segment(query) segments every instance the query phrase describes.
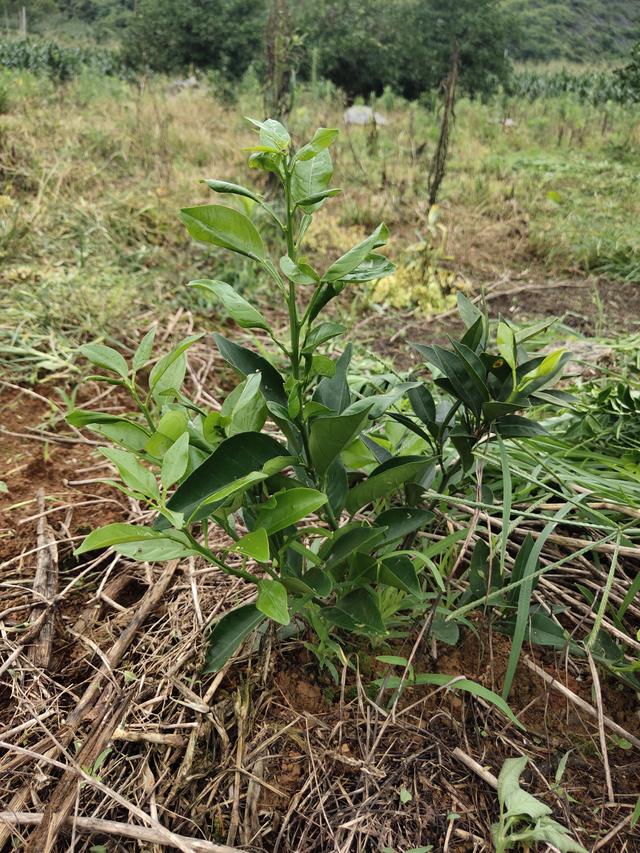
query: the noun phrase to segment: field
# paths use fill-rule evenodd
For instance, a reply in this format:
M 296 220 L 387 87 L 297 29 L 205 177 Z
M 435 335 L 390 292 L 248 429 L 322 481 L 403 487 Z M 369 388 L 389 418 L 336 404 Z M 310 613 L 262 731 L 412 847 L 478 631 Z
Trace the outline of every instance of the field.
M 281 365 L 298 350 L 276 275 L 247 255 L 193 240 L 177 216 L 181 208 L 221 201 L 252 217 L 269 249 L 279 242 L 274 174 L 247 167 L 247 149 L 257 138 L 244 116 L 262 117 L 262 98 L 251 74 L 232 93 L 209 77 L 182 87 L 159 75 L 132 82 L 85 73 L 63 83 L 7 70 L 0 79 L 0 365 L 0 849 L 104 851 L 323 851 L 640 850 L 639 710 L 640 327 L 640 116 L 636 105 L 583 103 L 574 97 L 459 99 L 450 158 L 437 210 L 426 204 L 429 166 L 439 134 L 440 111 L 427 99 L 411 104 L 387 91 L 373 104 L 388 122 L 364 127 L 344 125 L 344 100 L 329 83 L 300 86 L 287 124 L 297 148 L 319 127 L 341 128 L 332 150 L 335 186 L 344 190 L 317 210 L 299 263 L 323 269 L 385 222 L 392 236 L 383 251 L 397 266 L 389 277 L 354 282 L 325 308 L 327 322 L 346 327 L 325 340 L 309 401 L 295 369 L 277 400 L 261 385 L 247 414 L 227 402 L 238 377 L 209 334 L 217 331 Z M 190 466 L 221 445 L 263 429 L 280 441 L 290 419 L 332 417 L 331 440 L 347 417 L 365 417 L 326 464 L 313 444 L 306 471 L 290 457 L 265 477 L 211 486 L 217 513 L 165 559 L 152 550 L 111 547 L 75 554 L 85 537 L 103 524 L 150 524 L 158 505 L 123 475 L 121 450 L 97 451 L 114 436 L 76 410 L 132 417 L 126 382 L 99 383 L 92 374 L 110 369 L 81 345 L 104 343 L 131 360 L 152 327 L 156 346 L 140 369 L 141 382 L 152 383 L 159 358 L 191 334 L 183 390 L 167 400 L 150 392 L 143 414 L 154 429 L 170 411 L 189 418 Z M 282 601 L 258 602 L 273 620 L 245 632 L 228 659 L 213 667 L 210 642 L 229 613 L 282 584 L 255 544 L 239 550 L 288 477 L 304 494 L 333 486 L 327 472 L 339 457 L 353 498 L 325 515 L 320 503 L 268 535 L 272 565 L 294 551 L 312 568 L 289 582 Z M 495 429 L 472 417 L 474 393 L 434 367 L 432 344 L 467 356 L 478 307 L 489 315 L 482 356 L 504 383 L 505 336 L 513 332 L 514 371 L 546 367 L 561 393 L 492 399 Z M 369 531 L 399 504 L 429 521 L 339 558 L 326 544 L 343 523 Z M 237 304 L 186 283 L 202 278 L 221 280 L 261 310 L 263 325 L 239 329 Z M 336 347 L 345 342 L 354 350 L 345 387 L 352 414 L 332 408 L 318 386 L 340 374 Z M 341 610 L 347 560 L 376 601 L 375 618 Z M 441 443 L 429 426 L 429 395 L 456 400 L 460 431 Z M 321 595 L 337 621 L 325 636 L 319 601 L 299 587 L 322 562 L 333 569 L 335 589 Z M 215 196 L 201 179 L 225 180 L 260 190 L 277 217 L 244 196 Z M 418 468 L 378 492 L 371 484 L 393 460 Z M 412 579 L 389 582 L 390 559 L 414 561 Z M 502 769 L 517 757 L 527 758 L 506 799 Z M 142 461 L 169 474 L 146 443 Z M 386 573 L 387 583 L 372 581 L 367 557 Z M 253 453 L 252 445 L 235 443 L 237 459 Z M 516 409 L 531 421 L 505 424 Z M 432 467 L 418 467 L 433 449 Z

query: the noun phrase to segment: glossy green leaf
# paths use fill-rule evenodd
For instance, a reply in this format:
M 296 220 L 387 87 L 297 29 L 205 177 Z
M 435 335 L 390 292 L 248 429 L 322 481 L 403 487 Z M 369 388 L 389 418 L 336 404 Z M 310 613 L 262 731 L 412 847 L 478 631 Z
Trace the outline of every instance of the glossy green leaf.
M 458 311 L 462 320 L 467 328 L 471 328 L 478 320 L 482 318 L 482 313 L 478 307 L 462 292 L 458 291 L 456 298 Z
M 250 190 L 240 185 L 224 181 L 211 179 L 205 179 L 203 182 L 216 193 L 237 195 L 248 198 L 258 203 L 262 203 L 262 197 Z
M 350 490 L 346 503 L 346 510 L 352 514 L 362 507 L 382 497 L 387 497 L 391 495 L 408 482 L 419 478 L 427 469 L 429 465 L 429 460 L 412 457 L 399 457 L 394 465 L 385 469 L 377 474 L 373 474 L 366 480 L 358 484 Z
M 517 344 L 514 332 L 508 324 L 501 320 L 498 325 L 497 334 L 496 338 L 498 350 L 506 363 L 514 370 L 517 363 Z
M 347 414 L 316 417 L 311 424 L 309 442 L 310 452 L 312 461 L 318 473 L 322 477 L 341 451 L 357 437 L 366 424 L 369 417 L 370 405 L 364 411 L 353 414 Z
M 327 496 L 323 493 L 311 488 L 294 488 L 286 490 L 275 495 L 266 503 L 260 506 L 256 515 L 256 525 L 265 528 L 270 535 L 290 526 L 314 512 L 327 502 Z
M 203 673 L 217 673 L 237 650 L 250 633 L 256 629 L 266 618 L 264 614 L 258 610 L 254 604 L 248 604 L 231 611 L 223 616 L 215 625 L 209 637 Z
M 350 343 L 336 363 L 336 369 L 333 376 L 323 379 L 319 384 L 313 396 L 313 400 L 320 403 L 333 412 L 341 414 L 351 402 L 351 395 L 347 380 L 347 374 L 352 354 L 352 348 Z
M 304 342 L 303 353 L 310 353 L 318 347 L 323 344 L 346 331 L 345 326 L 332 322 L 323 322 L 308 331 Z
M 417 417 L 426 425 L 430 425 L 434 423 L 436 419 L 436 411 L 435 402 L 431 393 L 425 385 L 409 389 L 407 395 L 412 408 Z
M 298 161 L 307 161 L 313 159 L 322 151 L 330 146 L 335 140 L 339 134 L 339 129 L 319 127 L 315 132 L 312 140 L 301 148 L 294 156 L 294 163 Z
M 408 593 L 419 595 L 421 591 L 420 586 L 414 565 L 409 557 L 403 555 L 397 556 L 393 555 L 382 559 L 379 565 L 379 579 L 382 583 Z
M 260 261 L 265 260 L 265 248 L 261 236 L 249 218 L 235 209 L 220 205 L 203 205 L 198 207 L 184 208 L 180 211 L 180 218 L 187 228 L 191 236 L 200 241 L 210 243 Z
M 252 558 L 258 562 L 265 563 L 270 560 L 270 550 L 267 532 L 263 527 L 248 533 L 239 539 L 230 550 Z
M 146 365 L 151 358 L 155 337 L 156 329 L 154 327 L 143 337 L 134 354 L 132 361 L 132 368 L 136 372 Z
M 147 497 L 157 498 L 159 493 L 155 476 L 131 453 L 118 448 L 100 448 L 100 452 L 115 465 L 122 480 L 129 488 Z
M 161 473 L 161 480 L 165 489 L 169 488 L 183 477 L 186 472 L 189 461 L 189 434 L 184 431 L 169 448 L 164 455 L 162 462 Z
M 377 527 L 386 527 L 385 538 L 386 542 L 402 539 L 418 530 L 425 528 L 428 522 L 434 518 L 434 514 L 430 511 L 418 507 L 393 507 L 384 511 L 377 516 L 374 523 Z
M 283 584 L 275 580 L 267 579 L 258 581 L 257 584 L 259 590 L 256 605 L 259 611 L 280 624 L 284 625 L 288 625 L 290 621 L 290 616 L 288 608 L 288 594 L 286 589 Z
M 267 417 L 267 410 L 265 401 L 261 390 L 262 378 L 260 373 L 249 374 L 245 382 L 242 391 L 232 410 L 231 422 L 226 430 L 229 436 L 245 432 L 259 432 L 263 427 Z
M 121 354 L 111 347 L 101 344 L 86 344 L 79 348 L 80 353 L 92 363 L 97 366 L 115 373 L 122 378 L 127 379 L 129 371 L 126 361 Z
M 224 440 L 204 463 L 189 475 L 185 481 L 180 485 L 168 503 L 169 509 L 184 513 L 185 517 L 190 517 L 196 508 L 212 494 L 252 472 L 262 472 L 264 466 L 269 460 L 287 456 L 286 448 L 268 435 L 256 433 L 243 433 Z M 212 511 L 213 505 L 208 505 L 199 517 L 204 517 Z M 160 520 L 155 524 L 163 524 Z
M 376 281 L 394 273 L 396 268 L 395 264 L 383 256 L 376 253 L 371 253 L 354 269 L 349 273 L 342 277 L 342 281 L 349 282 L 363 282 Z
M 251 123 L 259 129 L 259 138 L 261 143 L 266 149 L 270 149 L 282 153 L 286 153 L 291 145 L 291 138 L 288 132 L 281 122 L 273 119 L 267 119 L 264 121 L 259 121 L 251 118 L 247 118 Z
M 323 280 L 329 282 L 340 280 L 353 271 L 370 255 L 373 250 L 383 245 L 387 242 L 389 234 L 387 227 L 382 223 L 376 228 L 374 232 L 342 256 L 332 264 L 323 276 Z
M 324 149 L 311 159 L 306 161 L 297 160 L 293 169 L 291 179 L 291 194 L 294 205 L 302 200 L 313 196 L 329 188 L 333 170 L 332 160 L 328 150 Z M 312 207 L 315 209 L 321 205 L 322 200 Z
M 534 437 L 543 435 L 547 435 L 547 430 L 541 425 L 529 419 L 515 415 L 507 415 L 498 419 L 495 423 L 494 428 L 503 438 L 526 437 Z
M 250 303 L 241 296 L 227 283 L 216 280 L 193 280 L 188 285 L 212 294 L 220 301 L 231 318 L 242 328 L 259 328 L 270 332 L 270 325 L 260 312 L 255 309 Z
M 165 376 L 179 360 L 189 347 L 202 338 L 202 334 L 196 334 L 186 338 L 177 345 L 172 351 L 161 358 L 151 371 L 149 379 L 149 387 L 151 391 L 162 390 L 167 387 Z
M 297 206 L 304 210 L 306 212 L 312 212 L 318 204 L 328 198 L 332 198 L 342 193 L 342 188 L 327 188 L 329 189 L 322 190 L 304 198 L 300 199 L 296 202 Z
M 327 609 L 324 617 L 335 624 L 348 630 L 369 635 L 381 635 L 387 632 L 375 595 L 369 589 L 361 588 L 348 594 L 336 602 L 335 607 Z
M 167 540 L 167 534 L 161 533 L 151 528 L 122 523 L 113 523 L 91 532 L 74 552 L 78 555 L 93 550 L 101 549 L 122 544 L 136 542 Z M 188 545 L 188 538 L 176 531 L 172 531 L 172 535 L 181 545 Z
M 272 364 L 260 355 L 225 338 L 218 334 L 214 334 L 214 340 L 223 358 L 245 376 L 258 371 L 261 375 L 261 390 L 266 400 L 274 402 L 286 407 L 288 400 L 284 387 L 284 381 L 282 377 Z

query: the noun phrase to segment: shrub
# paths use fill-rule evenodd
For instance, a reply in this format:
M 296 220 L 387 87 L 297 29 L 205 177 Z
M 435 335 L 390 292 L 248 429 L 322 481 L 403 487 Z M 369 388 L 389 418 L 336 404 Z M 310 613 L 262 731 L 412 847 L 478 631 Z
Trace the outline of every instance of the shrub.
M 250 149 L 249 166 L 273 174 L 282 188 L 283 204 L 279 209 L 249 188 L 219 180 L 205 181 L 213 192 L 260 211 L 275 223 L 281 239 L 280 261 L 274 260 L 253 220 L 237 208 L 216 204 L 184 208 L 180 216 L 193 238 L 245 256 L 268 276 L 281 297 L 290 322 L 283 337 L 265 316 L 224 281 L 201 279 L 190 285 L 213 296 L 237 325 L 256 336 L 260 352 L 219 334 L 213 336 L 222 358 L 243 377 L 217 411 L 206 411 L 183 392 L 187 353 L 202 337 L 191 335 L 147 370 L 152 354 L 154 331 L 145 335 L 129 365 L 119 352 L 102 344 L 85 345 L 80 351 L 103 372 L 97 378 L 128 390 L 141 418 L 78 410 L 68 415 L 72 425 L 87 426 L 116 444 L 101 451 L 118 470 L 122 490 L 157 512 L 152 528 L 116 523 L 90 533 L 77 553 L 111 546 L 127 557 L 153 561 L 198 556 L 256 587 L 256 600 L 229 613 L 213 628 L 206 670 L 218 670 L 246 636 L 268 618 L 283 626 L 294 620 L 311 628 L 316 639 L 307 645 L 337 678 L 336 663 L 345 661 L 341 643 L 345 633 L 376 643 L 384 641 L 438 598 L 445 584 L 430 560 L 412 546 L 414 535 L 434 518 L 423 497 L 430 486 L 439 492 L 464 482 L 474 465 L 474 449 L 496 433 L 509 437 L 539 434 L 539 425 L 517 414 L 542 399 L 559 401 L 542 390 L 559 374 L 565 357 L 561 351 L 529 359 L 522 343 L 541 327 L 519 335 L 501 321 L 495 344 L 490 344 L 489 320 L 462 295 L 459 306 L 469 330 L 449 348 L 417 346 L 425 361 L 435 367 L 443 397 L 438 401 L 421 381 L 365 381 L 358 388 L 349 383 L 350 344 L 337 357 L 326 352 L 346 331 L 336 320 L 322 318 L 327 306 L 347 288 L 391 273 L 394 267 L 379 251 L 389 236 L 384 224 L 320 272 L 311 266 L 302 249 L 315 212 L 341 190 L 331 187 L 332 163 L 329 150 L 339 131 L 322 127 L 297 152 L 286 129 L 278 121 L 253 122 L 259 132 L 258 144 Z

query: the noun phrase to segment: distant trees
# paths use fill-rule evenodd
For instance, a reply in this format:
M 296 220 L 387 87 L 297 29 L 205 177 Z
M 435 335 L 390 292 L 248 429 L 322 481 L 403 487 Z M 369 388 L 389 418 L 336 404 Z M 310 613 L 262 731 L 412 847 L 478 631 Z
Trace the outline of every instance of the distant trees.
M 154 70 L 173 72 L 190 66 L 215 68 L 229 78 L 236 79 L 242 76 L 250 65 L 263 56 L 266 7 L 264 0 L 138 0 L 124 37 L 124 57 L 134 65 L 149 67 Z
M 301 29 L 305 32 L 305 44 L 318 50 L 319 72 L 353 95 L 365 95 L 389 85 L 408 97 L 415 97 L 425 90 L 437 88 L 448 75 L 453 48 L 456 44 L 460 57 L 460 88 L 474 94 L 489 90 L 506 77 L 510 66 L 507 49 L 514 28 L 512 20 L 504 11 L 501 0 L 331 0 L 301 0 L 298 4 Z

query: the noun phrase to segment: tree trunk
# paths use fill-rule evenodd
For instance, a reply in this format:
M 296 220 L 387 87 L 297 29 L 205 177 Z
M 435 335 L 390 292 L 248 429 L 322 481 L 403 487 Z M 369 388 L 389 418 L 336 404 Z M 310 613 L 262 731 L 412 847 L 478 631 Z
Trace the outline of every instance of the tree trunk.
M 453 48 L 449 73 L 445 83 L 445 91 L 444 106 L 438 143 L 430 168 L 429 177 L 429 206 L 436 204 L 440 188 L 446 172 L 450 134 L 453 122 L 456 93 L 459 73 L 459 49 L 457 43 Z

